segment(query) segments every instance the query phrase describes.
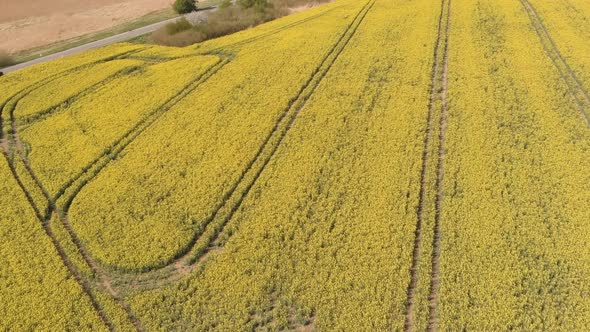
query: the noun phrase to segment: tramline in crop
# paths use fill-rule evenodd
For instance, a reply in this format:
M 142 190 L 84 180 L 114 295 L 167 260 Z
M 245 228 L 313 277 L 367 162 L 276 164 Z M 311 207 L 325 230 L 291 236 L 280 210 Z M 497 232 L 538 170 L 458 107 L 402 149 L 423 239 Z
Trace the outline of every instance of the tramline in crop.
M 15 120 L 13 115 L 18 101 L 17 101 L 10 105 L 9 106 L 9 112 L 11 116 L 13 124 L 13 129 L 12 127 L 13 134 L 11 140 L 13 146 L 17 147 L 18 153 L 22 161 L 27 167 L 29 174 L 37 184 L 43 190 L 49 201 L 48 215 L 45 218 L 48 222 L 51 215 L 51 211 L 56 208 L 55 203 L 51 201 L 53 199 L 45 189 L 40 184 L 39 180 L 33 172 L 27 159 L 28 159 L 23 150 L 21 146 L 20 139 L 17 134 L 16 126 L 14 126 Z M 71 228 L 66 221 L 63 225 L 70 235 L 74 240 L 74 242 L 78 247 L 78 251 L 81 252 L 88 264 L 93 265 L 91 262 L 91 258 L 89 258 L 88 254 L 81 246 L 81 242 L 73 232 Z M 68 110 L 71 106 L 71 101 L 76 102 L 76 98 L 68 97 L 69 98 L 66 105 L 65 105 Z M 67 208 L 73 198 L 72 195 L 69 200 L 65 203 Z M 83 180 L 82 185 L 91 179 L 91 178 Z M 94 273 L 97 273 L 96 267 L 93 267 Z M 58 198 L 63 192 L 63 190 L 58 193 Z M 53 109 L 57 106 L 52 106 L 47 109 Z M 180 95 L 178 100 L 182 99 L 183 95 Z M 81 92 L 80 91 L 79 95 L 81 96 L 85 93 Z M 187 93 L 193 90 L 192 89 L 188 89 Z M 24 95 L 20 95 L 19 98 L 26 96 Z M 130 141 L 134 140 L 132 135 Z M 63 218 L 67 218 L 67 215 L 61 217 Z M 125 142 L 121 149 L 125 147 Z M 94 162 L 93 164 L 98 164 L 98 162 Z M 86 169 L 91 169 L 92 163 L 90 167 Z M 79 187 L 75 190 L 77 191 L 80 189 Z M 114 152 L 119 153 L 115 149 Z M 147 121 L 148 125 L 149 127 L 149 121 Z M 84 92 L 87 90 L 83 90 Z M 67 209 L 65 212 L 67 213 Z M 92 89 L 93 87 L 89 88 Z M 128 136 L 129 134 L 125 135 Z
M 439 279 L 440 233 L 442 194 L 443 155 L 447 107 L 448 62 L 449 30 L 451 11 L 451 1 L 442 1 L 437 34 L 437 39 L 434 51 L 429 105 L 422 157 L 419 198 L 418 205 L 416 209 L 416 224 L 412 262 L 410 270 L 411 276 L 407 291 L 407 303 L 404 330 L 408 331 L 417 330 L 436 330 L 436 310 L 438 283 Z M 432 233 L 432 245 L 424 250 L 422 246 L 424 227 L 433 227 L 426 234 Z M 429 304 L 426 308 L 424 297 L 428 294 Z M 430 275 L 430 284 L 425 283 L 426 275 Z M 424 261 L 430 261 L 431 265 L 427 266 Z M 423 305 L 416 307 L 416 302 Z M 424 259 L 431 256 L 430 260 Z

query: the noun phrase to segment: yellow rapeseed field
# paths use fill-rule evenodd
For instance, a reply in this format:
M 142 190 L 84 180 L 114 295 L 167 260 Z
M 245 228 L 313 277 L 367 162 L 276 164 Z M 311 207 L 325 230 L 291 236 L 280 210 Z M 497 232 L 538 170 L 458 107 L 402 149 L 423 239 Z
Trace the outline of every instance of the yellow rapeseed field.
M 590 331 L 590 170 L 590 6 L 582 0 L 440 0 L 337 0 L 233 34 L 183 48 L 121 43 L 23 69 L 0 77 L 0 300 L 0 330 L 151 331 Z

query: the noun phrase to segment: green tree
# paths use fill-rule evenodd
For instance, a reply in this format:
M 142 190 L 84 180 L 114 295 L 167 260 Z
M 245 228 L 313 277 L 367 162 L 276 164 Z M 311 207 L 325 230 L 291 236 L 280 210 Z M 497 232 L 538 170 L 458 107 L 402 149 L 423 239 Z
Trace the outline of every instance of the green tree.
M 174 11 L 175 11 L 179 14 L 183 14 L 191 12 L 196 10 L 197 9 L 196 0 L 175 0 L 173 7 Z

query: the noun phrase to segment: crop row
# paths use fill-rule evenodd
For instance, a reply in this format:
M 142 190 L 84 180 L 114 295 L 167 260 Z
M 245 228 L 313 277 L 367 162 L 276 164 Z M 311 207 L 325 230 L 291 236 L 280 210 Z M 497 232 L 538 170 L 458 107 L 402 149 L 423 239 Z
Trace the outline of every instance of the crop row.
M 106 327 L 92 307 L 91 303 L 78 283 L 70 277 L 67 268 L 62 264 L 58 253 L 45 233 L 34 212 L 13 177 L 6 161 L 2 158 L 0 162 L 0 190 L 2 194 L 0 198 L 0 237 L 0 255 L 2 259 L 0 270 L 0 297 L 5 300 L 0 301 L 0 328 L 4 330 L 25 330 L 33 326 L 38 329 L 106 330 Z
M 534 6 L 527 0 L 520 0 L 530 19 L 531 23 L 537 34 L 546 54 L 552 61 L 560 73 L 561 77 L 567 85 L 570 93 L 577 104 L 582 117 L 585 121 L 586 125 L 590 127 L 590 95 L 584 86 L 584 84 L 579 78 L 562 55 L 560 50 L 556 45 L 551 35 L 545 26 L 541 17 Z
M 441 278 L 438 306 L 440 330 L 542 330 L 563 331 L 586 330 L 590 327 L 588 270 L 590 266 L 590 253 L 587 240 L 589 234 L 587 202 L 590 198 L 589 173 L 583 169 L 590 161 L 590 134 L 558 70 L 547 55 L 523 6 L 517 1 L 478 1 L 453 0 L 453 22 L 450 33 L 452 44 L 449 61 L 449 108 L 443 188 L 444 195 L 441 230 L 442 237 L 440 262 Z
M 92 181 L 88 183 L 72 203 L 68 216 L 73 228 L 96 258 L 108 266 L 129 270 L 143 270 L 160 266 L 174 259 L 186 251 L 195 235 L 202 232 L 210 216 L 253 159 L 289 105 L 321 61 L 338 39 L 340 34 L 353 19 L 337 17 L 336 23 L 330 26 L 322 21 L 311 21 L 290 31 L 283 40 L 297 40 L 279 45 L 274 42 L 254 42 L 243 47 L 243 53 L 224 66 L 223 70 L 210 78 L 200 91 L 187 96 L 166 113 L 144 133 L 131 142 L 116 162 L 108 166 Z M 363 4 L 355 4 L 348 7 L 345 12 L 357 12 Z M 318 39 L 299 38 L 312 32 L 320 34 Z M 253 97 L 263 93 L 264 98 Z M 267 60 L 261 63 L 260 56 Z
M 98 57 L 84 64 L 73 62 L 70 68 L 64 65 L 61 71 L 57 70 L 52 74 L 32 85 L 28 82 L 29 87 L 21 86 L 23 90 L 12 97 L 12 101 L 4 109 L 5 116 L 12 115 L 12 122 L 16 124 L 18 111 L 24 109 L 32 114 L 27 115 L 27 125 L 23 129 L 25 134 L 53 128 L 54 123 L 47 125 L 45 121 L 54 119 L 61 114 L 63 118 L 72 117 L 78 103 L 110 88 L 130 74 L 141 75 L 150 67 L 143 65 L 135 67 L 141 69 L 133 73 L 123 68 L 122 71 L 108 74 L 103 70 L 124 61 L 117 60 L 113 62 L 100 63 L 114 58 L 112 49 L 111 55 L 102 60 Z M 40 192 L 40 189 L 45 189 L 32 167 L 27 155 L 22 156 L 12 155 L 9 160 L 19 170 L 21 178 L 27 181 L 23 189 L 28 194 L 33 192 L 36 198 L 31 200 L 31 205 L 37 208 L 39 220 L 62 257 L 62 261 L 83 287 L 100 315 L 109 328 L 119 328 L 128 329 L 133 327 L 129 325 L 129 321 L 134 322 L 136 328 L 142 328 L 127 307 L 127 314 L 123 310 L 126 306 L 116 294 L 99 290 L 104 287 L 109 287 L 108 277 L 96 275 L 97 268 L 68 224 L 61 219 L 68 217 L 52 214 L 42 217 L 41 212 L 42 206 L 52 199 L 48 191 Z M 96 174 L 92 168 L 96 166 L 103 167 L 104 163 L 99 158 L 84 167 L 84 172 L 70 179 L 57 193 L 55 197 L 66 197 L 64 204 L 68 205 L 81 186 Z M 154 121 L 150 120 L 140 120 L 137 133 L 126 134 L 106 152 L 107 162 L 118 155 L 139 133 Z M 16 126 L 10 129 L 6 126 L 6 132 L 10 132 L 13 137 L 10 140 L 12 147 L 6 146 L 10 149 L 29 147 L 39 147 L 28 142 L 24 145 L 17 135 Z M 195 68 L 194 59 L 184 59 L 187 67 L 199 73 L 199 68 Z M 85 84 L 73 85 L 66 84 L 60 89 L 59 84 L 71 80 L 86 82 Z M 178 96 L 177 100 L 181 100 L 195 88 L 191 88 Z M 38 98 L 39 104 L 35 104 L 35 95 L 49 95 L 53 98 Z M 51 149 L 60 149 L 64 146 L 48 146 L 47 152 Z M 88 282 L 97 283 L 95 287 L 87 288 Z M 74 192 L 65 192 L 71 185 Z M 178 72 L 174 68 L 168 67 L 170 72 Z M 97 73 L 101 78 L 92 76 L 93 71 Z M 109 101 L 109 98 L 101 98 L 100 102 Z M 142 51 L 136 47 L 132 52 Z M 56 208 L 51 202 L 50 209 Z M 144 87 L 143 91 L 147 91 L 150 87 Z M 55 91 L 50 94 L 48 89 Z M 20 130 L 18 136 L 24 132 Z M 153 63 L 162 63 L 161 60 Z M 90 264 L 91 271 L 87 270 Z M 184 61 L 179 59 L 176 63 Z M 122 55 L 131 51 L 127 50 Z M 78 112 L 83 110 L 79 107 Z M 135 58 L 137 54 L 130 57 Z
M 322 330 L 398 330 L 402 329 L 411 260 L 421 156 L 428 106 L 428 95 L 439 6 L 433 6 L 432 2 L 376 1 L 355 34 L 310 97 L 272 158 L 216 241 L 220 248 L 210 251 L 202 269 L 193 272 L 185 281 L 164 289 L 147 291 L 129 297 L 131 306 L 148 329 L 245 330 L 317 329 Z
M 531 24 L 537 32 L 546 51 L 561 72 L 572 93 L 575 100 L 579 105 L 580 111 L 590 127 L 590 75 L 590 61 L 587 56 L 590 52 L 590 23 L 588 19 L 590 12 L 590 6 L 587 1 L 573 0 L 560 0 L 551 2 L 537 1 L 524 1 L 523 6 L 527 11 L 531 20 Z
M 211 58 L 195 63 L 194 59 L 187 58 L 147 67 L 142 70 L 118 77 L 93 92 L 66 105 L 66 109 L 42 121 L 28 126 L 26 131 L 19 133 L 21 140 L 33 147 L 27 157 L 32 167 L 41 181 L 50 193 L 55 193 L 71 178 L 98 155 L 108 147 L 110 143 L 129 129 L 131 123 L 136 122 L 197 77 L 216 60 Z M 160 93 L 144 94 L 151 89 Z M 17 114 L 19 109 L 18 105 L 16 110 Z

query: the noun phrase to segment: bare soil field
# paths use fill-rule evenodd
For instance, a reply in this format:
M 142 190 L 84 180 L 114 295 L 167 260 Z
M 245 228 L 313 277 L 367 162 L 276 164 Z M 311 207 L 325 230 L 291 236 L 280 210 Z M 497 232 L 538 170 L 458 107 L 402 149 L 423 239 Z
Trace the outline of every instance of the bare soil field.
M 103 30 L 155 11 L 166 8 L 170 5 L 171 0 L 55 0 L 51 1 L 37 0 L 23 0 L 19 1 L 7 0 L 0 0 L 0 49 L 12 53 L 52 43 Z

